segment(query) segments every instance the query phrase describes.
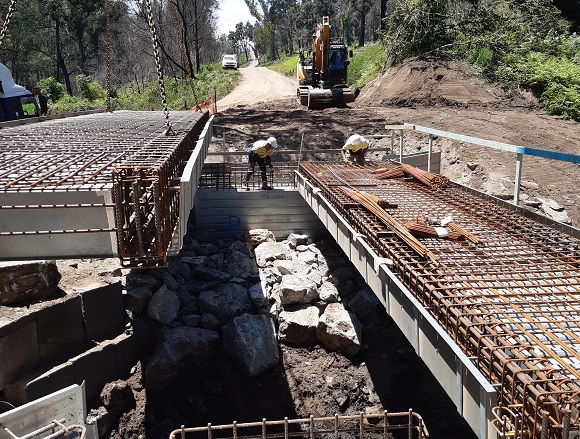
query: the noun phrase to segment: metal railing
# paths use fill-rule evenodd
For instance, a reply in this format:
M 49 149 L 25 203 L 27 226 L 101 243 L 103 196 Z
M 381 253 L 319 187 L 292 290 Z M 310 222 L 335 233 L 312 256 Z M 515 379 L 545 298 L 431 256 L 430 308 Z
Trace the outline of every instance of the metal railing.
M 399 153 L 402 161 L 404 138 L 404 131 L 409 130 L 427 134 L 429 135 L 428 145 L 429 164 L 433 146 L 433 141 L 436 137 L 440 137 L 503 151 L 517 154 L 516 155 L 514 193 L 513 204 L 518 205 L 519 201 L 523 159 L 524 155 L 539 157 L 554 160 L 577 164 L 580 163 L 580 155 L 563 153 L 531 148 L 524 146 L 520 146 L 478 138 L 417 125 L 406 123 L 403 125 L 386 125 L 385 129 L 390 130 L 393 136 L 395 131 L 399 131 L 400 135 L 400 144 Z M 429 165 L 428 171 L 431 170 Z

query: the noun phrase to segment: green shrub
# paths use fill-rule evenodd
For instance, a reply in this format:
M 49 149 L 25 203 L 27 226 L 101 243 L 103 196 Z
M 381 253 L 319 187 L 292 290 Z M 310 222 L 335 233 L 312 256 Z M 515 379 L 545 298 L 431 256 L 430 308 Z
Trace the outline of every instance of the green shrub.
M 373 79 L 381 72 L 386 62 L 387 54 L 385 50 L 385 46 L 381 43 L 374 43 L 358 49 L 355 51 L 354 56 L 350 61 L 348 68 L 348 72 L 347 83 L 355 88 L 360 88 Z
M 91 101 L 87 99 L 73 96 L 65 95 L 55 103 L 54 107 L 58 113 L 64 113 L 100 109 L 106 109 L 106 103 L 103 99 L 99 99 Z
M 52 76 L 38 81 L 37 85 L 40 89 L 42 94 L 49 100 L 53 102 L 57 101 L 65 95 L 66 90 L 64 85 L 59 82 Z
M 540 102 L 547 113 L 554 115 L 563 115 L 569 118 L 580 122 L 580 85 L 567 86 L 560 83 L 554 83 L 549 85 L 540 97 Z
M 179 78 L 164 78 L 168 109 L 173 110 L 178 110 L 186 108 L 191 108 L 197 103 L 214 98 L 214 92 L 218 100 L 234 89 L 239 77 L 239 73 L 232 70 L 223 70 L 219 63 L 203 64 L 195 80 L 186 80 Z M 141 110 L 159 110 L 163 109 L 160 93 L 158 80 L 154 79 L 146 83 L 144 88 L 137 89 L 131 85 L 117 90 L 116 96 L 112 101 L 113 109 L 123 109 L 136 111 Z
M 75 77 L 75 83 L 80 92 L 81 96 L 89 101 L 93 101 L 106 98 L 107 92 L 100 85 L 95 82 L 93 82 L 91 76 L 82 74 Z

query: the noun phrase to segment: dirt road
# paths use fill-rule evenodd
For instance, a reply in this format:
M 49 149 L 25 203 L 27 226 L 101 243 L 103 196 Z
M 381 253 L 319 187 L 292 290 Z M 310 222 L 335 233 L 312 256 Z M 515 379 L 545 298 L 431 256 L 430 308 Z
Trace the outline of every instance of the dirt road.
M 236 89 L 225 97 L 217 102 L 218 113 L 238 105 L 242 105 L 252 106 L 259 103 L 266 102 L 270 102 L 295 96 L 296 92 L 296 82 L 291 78 L 286 77 L 263 67 L 258 66 L 256 60 L 252 60 L 249 66 L 244 68 L 238 69 L 242 76 L 242 80 Z

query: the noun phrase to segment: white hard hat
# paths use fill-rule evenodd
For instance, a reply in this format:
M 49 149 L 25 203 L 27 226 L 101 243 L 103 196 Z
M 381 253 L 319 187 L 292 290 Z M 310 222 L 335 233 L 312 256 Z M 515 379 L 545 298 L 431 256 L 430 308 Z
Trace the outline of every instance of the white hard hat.
M 278 148 L 277 140 L 273 137 L 269 137 L 267 140 L 267 144 L 268 142 L 274 149 Z
M 346 143 L 355 146 L 357 146 L 363 142 L 367 140 L 363 137 L 357 134 L 355 134 L 350 136 Z

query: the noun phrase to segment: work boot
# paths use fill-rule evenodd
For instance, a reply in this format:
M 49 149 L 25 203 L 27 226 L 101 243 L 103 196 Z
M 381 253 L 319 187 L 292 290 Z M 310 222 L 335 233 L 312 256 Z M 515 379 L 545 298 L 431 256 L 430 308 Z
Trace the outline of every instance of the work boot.
M 273 188 L 269 186 L 268 186 L 266 181 L 264 181 L 263 180 L 261 189 L 264 190 L 272 190 Z

